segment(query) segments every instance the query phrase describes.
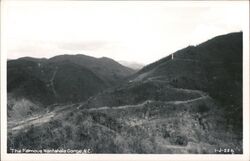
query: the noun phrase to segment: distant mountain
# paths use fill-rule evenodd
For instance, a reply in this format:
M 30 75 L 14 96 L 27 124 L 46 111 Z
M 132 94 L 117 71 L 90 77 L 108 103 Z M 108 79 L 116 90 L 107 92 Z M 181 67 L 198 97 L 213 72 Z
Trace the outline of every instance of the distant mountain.
M 124 66 L 128 67 L 135 70 L 141 70 L 139 69 L 143 68 L 144 65 L 139 63 L 126 61 L 120 60 L 122 61 L 117 61 Z
M 112 59 L 105 57 L 100 58 L 96 58 L 84 55 L 79 54 L 74 56 L 70 55 L 64 55 L 56 56 L 50 59 L 49 58 L 49 62 L 59 62 L 68 61 L 70 62 L 84 67 L 87 68 L 97 75 L 109 86 L 118 85 L 122 80 L 123 82 L 124 78 L 134 73 L 135 72 L 134 70 L 127 67 L 125 67 L 120 64 Z
M 123 82 L 126 77 L 134 73 L 134 70 L 123 66 L 111 59 L 107 58 L 98 58 L 82 55 L 62 55 L 47 59 L 43 58 L 39 59 L 28 57 L 21 58 L 16 60 L 9 60 L 7 63 L 7 89 L 9 100 L 15 100 L 26 99 L 40 105 L 45 106 L 56 103 L 64 103 L 81 102 L 107 88 L 115 86 Z M 17 102 L 22 103 L 19 101 L 9 101 L 12 102 Z

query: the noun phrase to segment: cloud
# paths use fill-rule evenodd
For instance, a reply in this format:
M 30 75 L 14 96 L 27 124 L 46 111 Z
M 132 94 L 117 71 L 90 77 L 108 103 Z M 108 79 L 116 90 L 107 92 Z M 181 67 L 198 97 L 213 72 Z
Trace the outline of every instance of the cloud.
M 55 43 L 40 41 L 31 41 L 28 40 L 24 41 L 15 41 L 15 43 L 10 43 L 7 45 L 12 47 L 8 49 L 8 58 L 12 58 L 13 59 L 25 56 L 38 57 L 50 57 L 57 53 L 57 46 Z
M 86 42 L 68 42 L 58 43 L 58 47 L 59 49 L 68 50 L 86 50 L 93 51 L 101 49 L 107 46 L 108 44 L 108 42 L 98 41 L 88 41 L 90 42 L 84 41 Z

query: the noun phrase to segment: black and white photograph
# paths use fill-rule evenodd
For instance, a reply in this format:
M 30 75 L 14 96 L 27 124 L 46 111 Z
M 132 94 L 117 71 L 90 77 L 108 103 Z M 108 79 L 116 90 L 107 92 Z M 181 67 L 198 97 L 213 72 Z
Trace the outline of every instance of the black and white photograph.
M 202 154 L 212 154 L 212 156 L 241 157 L 242 161 L 247 159 L 249 147 L 249 25 L 249 1 L 243 1 L 96 1 L 19 1 L 1 1 L 1 18 L 2 24 L 1 49 L 1 127 L 1 153 L 5 152 L 3 161 L 7 161 L 8 155 L 16 160 L 24 154 L 32 154 L 39 160 L 43 154 L 55 155 L 59 157 L 64 155 L 79 156 L 106 154 L 123 154 L 158 155 L 168 154 L 172 156 Z

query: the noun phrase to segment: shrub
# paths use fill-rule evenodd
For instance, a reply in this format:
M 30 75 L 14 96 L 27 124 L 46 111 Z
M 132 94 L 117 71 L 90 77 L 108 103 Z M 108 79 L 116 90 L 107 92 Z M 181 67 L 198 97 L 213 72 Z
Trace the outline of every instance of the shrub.
M 170 133 L 167 131 L 166 130 L 163 134 L 163 138 L 165 138 L 165 139 L 169 137 L 170 137 Z
M 188 138 L 187 137 L 183 135 L 178 134 L 176 135 L 172 135 L 170 138 L 170 140 L 171 144 L 183 146 L 186 146 L 188 143 Z
M 207 105 L 203 104 L 202 104 L 198 106 L 197 111 L 197 112 L 202 113 L 208 112 L 209 111 L 209 107 Z

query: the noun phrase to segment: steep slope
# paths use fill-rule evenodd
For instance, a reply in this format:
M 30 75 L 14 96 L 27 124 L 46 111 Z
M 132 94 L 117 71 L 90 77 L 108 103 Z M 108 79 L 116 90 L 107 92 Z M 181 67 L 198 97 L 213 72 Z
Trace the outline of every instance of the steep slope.
M 147 66 L 137 73 L 135 78 L 131 81 L 144 80 L 142 81 L 153 79 L 160 81 L 162 80 L 166 81 L 175 88 L 180 88 L 201 90 L 208 93 L 208 94 L 222 105 L 228 113 L 228 119 L 230 119 L 233 124 L 238 124 L 235 126 L 242 130 L 242 58 L 243 60 L 242 51 L 242 32 L 237 33 L 233 33 L 216 37 L 195 47 L 194 46 L 190 46 L 184 49 L 180 50 L 173 54 L 174 60 L 171 55 L 162 59 L 157 62 Z
M 193 45 L 173 53 L 173 60 L 171 55 L 166 57 L 145 67 L 134 75 L 132 77 L 127 84 L 113 90 L 105 91 L 104 94 L 100 94 L 93 100 L 91 99 L 87 102 L 92 106 L 102 106 L 123 105 L 131 103 L 139 103 L 147 99 L 167 101 L 165 100 L 178 99 L 184 95 L 188 99 L 193 95 L 177 89 L 198 90 L 205 92 L 222 105 L 225 110 L 234 115 L 237 115 L 236 119 L 230 121 L 235 123 L 233 124 L 238 124 L 237 127 L 242 128 L 242 75 L 242 33 L 233 33 L 216 37 L 195 47 Z M 233 116 L 229 115 L 228 119 Z

